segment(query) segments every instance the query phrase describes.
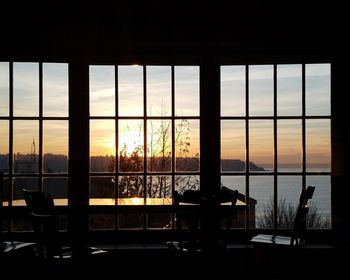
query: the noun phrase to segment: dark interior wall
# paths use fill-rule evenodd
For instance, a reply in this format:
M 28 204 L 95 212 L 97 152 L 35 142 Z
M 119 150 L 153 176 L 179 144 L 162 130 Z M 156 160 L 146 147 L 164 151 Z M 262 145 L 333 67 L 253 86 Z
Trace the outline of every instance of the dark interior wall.
M 74 59 L 78 56 L 87 56 L 90 60 L 103 61 L 113 59 L 138 62 L 144 59 L 164 60 L 201 59 L 223 55 L 255 59 L 267 57 L 278 58 L 285 54 L 293 54 L 298 57 L 323 55 L 341 51 L 345 42 L 346 26 L 349 21 L 347 11 L 342 1 L 332 4 L 323 4 L 317 1 L 214 1 L 207 3 L 200 1 L 165 1 L 155 0 L 153 1 L 115 1 L 111 4 L 98 3 L 74 5 L 58 1 L 39 5 L 31 2 L 3 4 L 2 13 L 8 15 L 0 18 L 1 47 L 5 53 L 20 59 L 25 59 L 38 57 L 50 60 Z

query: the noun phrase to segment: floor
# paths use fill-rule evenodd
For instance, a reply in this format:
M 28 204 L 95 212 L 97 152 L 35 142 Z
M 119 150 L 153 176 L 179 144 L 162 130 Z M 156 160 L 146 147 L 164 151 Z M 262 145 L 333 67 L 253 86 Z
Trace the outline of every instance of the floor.
M 79 280 L 83 278 L 92 279 L 117 279 L 121 277 L 131 279 L 138 279 L 142 278 L 155 280 L 160 279 L 218 279 L 222 278 L 229 279 L 316 279 L 324 279 L 325 275 L 331 275 L 333 279 L 350 279 L 350 275 L 348 271 L 350 267 L 350 259 L 346 254 L 350 250 L 343 248 L 326 248 L 318 247 L 299 250 L 270 250 L 253 248 L 243 244 L 230 246 L 224 251 L 185 253 L 171 250 L 164 244 L 149 244 L 115 245 L 107 244 L 101 246 L 107 253 L 94 255 L 87 258 L 66 259 L 52 263 L 42 262 L 29 256 L 15 256 L 2 259 L 2 275 L 17 279 L 61 279 L 70 277 Z

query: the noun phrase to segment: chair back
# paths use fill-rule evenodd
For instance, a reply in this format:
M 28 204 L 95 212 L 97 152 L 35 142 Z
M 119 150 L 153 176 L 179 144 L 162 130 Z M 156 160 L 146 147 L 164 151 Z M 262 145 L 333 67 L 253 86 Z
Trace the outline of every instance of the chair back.
M 28 212 L 32 219 L 33 229 L 37 239 L 37 243 L 39 244 L 39 254 L 44 258 L 51 258 L 55 255 L 62 256 L 61 247 L 58 234 L 59 233 L 58 224 L 58 217 L 54 210 L 54 203 L 53 198 L 51 194 L 46 195 L 41 191 L 35 190 L 21 189 L 28 209 Z
M 314 189 L 315 191 L 315 186 L 308 186 L 307 188 L 303 188 L 300 194 L 299 200 L 299 204 L 297 210 L 294 220 L 293 230 L 292 233 L 291 245 L 299 245 L 299 241 L 303 240 L 304 231 L 306 230 L 307 224 L 307 215 L 309 210 L 308 201 L 310 199 L 313 197 Z

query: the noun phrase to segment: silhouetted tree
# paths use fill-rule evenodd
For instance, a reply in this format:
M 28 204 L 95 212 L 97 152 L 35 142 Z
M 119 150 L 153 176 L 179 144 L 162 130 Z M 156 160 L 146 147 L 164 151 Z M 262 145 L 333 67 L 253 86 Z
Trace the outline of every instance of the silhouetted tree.
M 279 228 L 284 228 L 289 229 L 293 227 L 294 218 L 296 213 L 297 207 L 292 204 L 287 202 L 286 198 L 282 198 L 278 201 L 277 208 L 277 223 Z M 270 198 L 268 202 L 263 204 L 262 209 L 262 213 L 261 217 L 257 221 L 257 226 L 260 228 L 274 228 L 274 203 L 273 198 Z M 314 205 L 311 205 L 308 212 L 307 219 L 307 228 L 329 228 L 330 224 L 329 220 L 325 218 L 318 212 L 318 208 Z

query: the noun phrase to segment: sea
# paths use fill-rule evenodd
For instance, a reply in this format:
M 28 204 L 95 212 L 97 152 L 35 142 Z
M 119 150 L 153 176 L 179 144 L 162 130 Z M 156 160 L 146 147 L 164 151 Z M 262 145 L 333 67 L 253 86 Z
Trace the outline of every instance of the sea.
M 323 220 L 331 222 L 331 176 L 327 174 L 323 176 L 322 172 L 330 172 L 329 167 L 319 166 L 311 166 L 307 168 L 307 172 L 316 172 L 321 174 L 321 175 L 306 175 L 306 186 L 311 185 L 315 186 L 314 194 L 311 200 L 309 200 L 309 207 L 317 207 L 317 212 Z M 273 175 L 250 175 L 249 186 L 250 197 L 256 200 L 255 210 L 257 220 L 262 214 L 263 209 L 273 201 L 274 193 L 274 179 Z M 286 203 L 290 204 L 296 207 L 298 204 L 299 195 L 302 188 L 302 175 L 279 175 L 277 181 L 277 201 L 281 201 L 281 199 L 285 199 Z M 245 195 L 246 193 L 246 187 L 245 176 L 231 176 L 222 176 L 221 179 L 223 185 L 231 189 L 236 190 Z M 300 170 L 296 170 L 295 166 L 290 166 L 286 165 L 278 169 L 279 172 L 300 172 Z M 271 169 L 271 167 L 263 166 L 267 172 Z

